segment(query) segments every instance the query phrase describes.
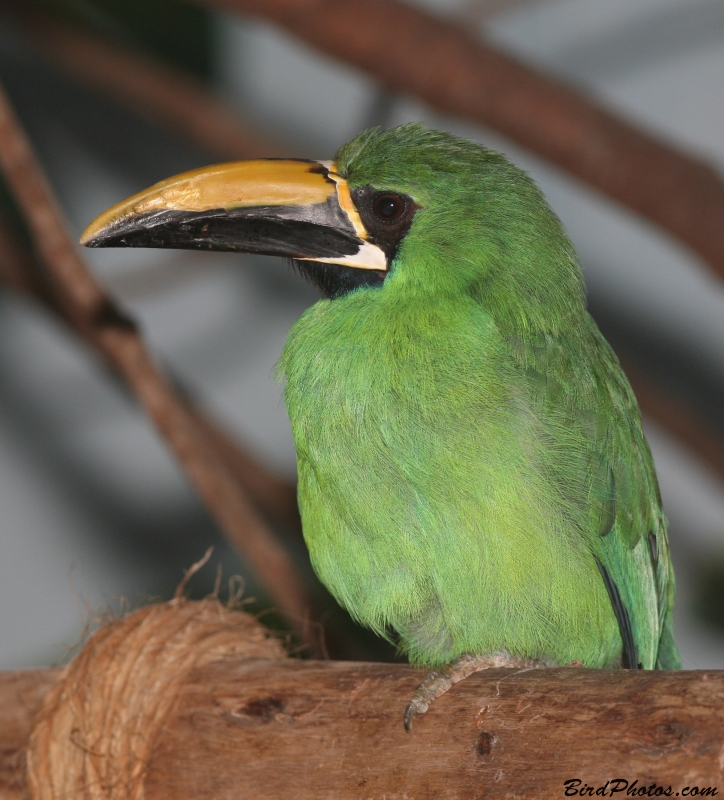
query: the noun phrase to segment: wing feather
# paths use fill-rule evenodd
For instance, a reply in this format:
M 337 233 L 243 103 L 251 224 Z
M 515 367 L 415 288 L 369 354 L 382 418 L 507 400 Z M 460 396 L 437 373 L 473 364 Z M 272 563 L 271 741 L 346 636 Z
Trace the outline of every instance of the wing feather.
M 679 662 L 672 635 L 673 575 L 670 563 L 666 526 L 651 454 L 643 432 L 637 401 L 615 355 L 590 317 L 573 335 L 558 332 L 514 338 L 511 349 L 523 368 L 530 403 L 555 451 L 548 467 L 562 494 L 578 509 L 582 536 L 587 540 L 612 603 L 622 636 L 622 665 L 675 669 Z

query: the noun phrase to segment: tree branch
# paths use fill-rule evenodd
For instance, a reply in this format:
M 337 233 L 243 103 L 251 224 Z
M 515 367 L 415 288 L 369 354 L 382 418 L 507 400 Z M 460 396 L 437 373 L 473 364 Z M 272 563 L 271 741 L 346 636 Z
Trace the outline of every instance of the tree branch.
M 668 231 L 700 255 L 719 276 L 724 276 L 724 181 L 712 167 L 641 130 L 576 91 L 484 43 L 474 40 L 461 27 L 395 0 L 197 0 L 205 5 L 258 16 L 272 21 L 319 50 L 363 70 L 389 88 L 413 96 L 446 113 L 458 115 L 493 128 Z
M 192 671 L 179 688 L 173 710 L 164 721 L 142 784 L 146 800 L 204 800 L 208 797 L 313 800 L 367 800 L 381 797 L 426 800 L 466 797 L 552 799 L 564 798 L 567 779 L 598 787 L 618 778 L 621 798 L 629 787 L 672 786 L 672 796 L 687 786 L 724 788 L 721 761 L 721 732 L 724 721 L 724 671 L 647 672 L 566 668 L 525 671 L 492 670 L 471 676 L 438 700 L 408 736 L 402 728 L 402 713 L 422 674 L 407 665 L 287 660 L 243 660 L 237 656 Z M 24 786 L 23 753 L 32 722 L 55 675 L 41 670 L 0 674 L 0 792 L 10 800 L 20 800 Z M 92 730 L 83 733 L 94 742 Z
M 703 420 L 697 410 L 683 400 L 678 399 L 665 391 L 653 380 L 636 369 L 624 358 L 622 360 L 625 373 L 630 382 L 643 414 L 655 422 L 681 442 L 724 481 L 724 442 L 720 433 L 714 431 Z
M 178 397 L 152 361 L 134 324 L 113 302 L 96 281 L 76 252 L 35 158 L 4 94 L 0 90 L 0 166 L 24 216 L 38 254 L 45 265 L 52 284 L 58 308 L 84 338 L 95 347 L 125 380 L 170 446 L 224 533 L 244 555 L 272 598 L 299 634 L 306 633 L 305 620 L 312 606 L 303 582 L 288 553 L 257 513 L 242 488 L 195 416 Z
M 294 532 L 300 532 L 301 528 L 294 484 L 281 478 L 248 453 L 227 430 L 209 418 L 186 397 L 178 397 L 178 402 L 183 402 L 205 436 L 213 445 L 234 477 L 247 492 L 264 515 L 274 523 Z M 55 300 L 52 287 L 45 276 L 38 269 L 30 253 L 21 247 L 6 221 L 0 217 L 0 282 L 17 292 L 41 303 L 79 333 L 72 320 L 65 316 Z
M 296 800 L 386 797 L 430 798 L 502 797 L 562 798 L 565 779 L 579 779 L 600 785 L 613 778 L 672 784 L 676 792 L 686 780 L 712 786 L 722 783 L 720 759 L 724 701 L 723 672 L 647 672 L 566 668 L 555 670 L 494 670 L 471 676 L 438 700 L 408 736 L 402 728 L 402 713 L 421 678 L 421 672 L 405 665 L 352 664 L 341 662 L 295 662 L 291 660 L 232 669 L 220 663 L 194 676 L 194 684 L 186 686 L 174 717 L 167 722 L 145 782 L 147 800 L 171 796 L 180 800 L 202 800 L 214 775 L 217 794 L 283 799 L 293 785 Z M 239 759 L 241 753 L 254 753 L 254 759 Z M 196 691 L 203 680 L 211 690 Z
M 220 158 L 231 160 L 290 155 L 289 149 L 273 137 L 252 128 L 246 124 L 226 100 L 216 95 L 199 80 L 139 51 L 87 32 L 75 26 L 60 22 L 38 11 L 25 9 L 12 0 L 3 0 L 3 4 L 31 33 L 40 45 L 42 54 L 83 85 L 108 95 L 136 112 Z

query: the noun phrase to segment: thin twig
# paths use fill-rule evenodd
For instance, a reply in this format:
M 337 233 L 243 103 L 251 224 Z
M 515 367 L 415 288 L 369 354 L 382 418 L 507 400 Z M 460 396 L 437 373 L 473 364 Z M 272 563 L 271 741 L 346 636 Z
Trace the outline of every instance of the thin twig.
M 0 89 L 0 166 L 23 214 L 38 254 L 53 281 L 59 307 L 77 329 L 112 365 L 123 377 L 169 444 L 192 482 L 226 535 L 244 555 L 273 600 L 298 632 L 302 630 L 304 618 L 311 605 L 302 580 L 288 553 L 258 514 L 211 441 L 152 361 L 134 324 L 114 303 L 95 280 L 76 251 L 29 144 L 4 93 Z
M 456 24 L 394 0 L 196 0 L 203 5 L 250 14 L 268 19 L 321 51 L 369 73 L 390 89 L 411 95 L 444 112 L 458 115 L 494 128 L 673 234 L 699 254 L 719 276 L 724 276 L 724 181 L 710 165 L 682 152 L 638 128 L 574 90 L 474 38 Z
M 0 281 L 17 292 L 38 299 L 55 311 L 47 284 L 37 272 L 32 256 L 19 242 L 7 221 L 0 218 Z

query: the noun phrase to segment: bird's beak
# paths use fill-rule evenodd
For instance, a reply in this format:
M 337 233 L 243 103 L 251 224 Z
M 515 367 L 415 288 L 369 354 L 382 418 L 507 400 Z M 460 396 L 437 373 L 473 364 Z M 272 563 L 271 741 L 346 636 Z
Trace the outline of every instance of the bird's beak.
M 91 247 L 146 247 L 237 251 L 282 256 L 372 270 L 386 271 L 388 267 L 385 252 L 371 241 L 354 204 L 346 180 L 335 172 L 334 163 L 296 160 L 254 160 L 223 164 L 191 171 L 166 180 L 112 207 L 94 220 L 82 235 L 81 244 Z

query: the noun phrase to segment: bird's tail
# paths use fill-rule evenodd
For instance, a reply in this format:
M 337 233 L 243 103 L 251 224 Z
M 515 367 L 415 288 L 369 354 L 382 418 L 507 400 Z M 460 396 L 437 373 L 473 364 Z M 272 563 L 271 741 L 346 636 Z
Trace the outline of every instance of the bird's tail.
M 677 669 L 681 669 L 681 660 L 679 652 L 674 641 L 673 628 L 673 615 L 671 606 L 667 612 L 663 627 L 658 650 L 656 668 L 668 670 Z

